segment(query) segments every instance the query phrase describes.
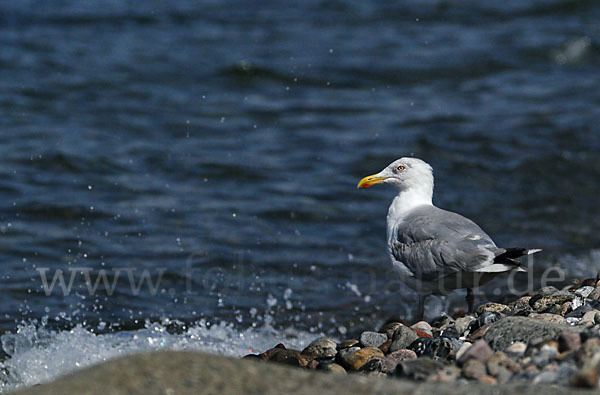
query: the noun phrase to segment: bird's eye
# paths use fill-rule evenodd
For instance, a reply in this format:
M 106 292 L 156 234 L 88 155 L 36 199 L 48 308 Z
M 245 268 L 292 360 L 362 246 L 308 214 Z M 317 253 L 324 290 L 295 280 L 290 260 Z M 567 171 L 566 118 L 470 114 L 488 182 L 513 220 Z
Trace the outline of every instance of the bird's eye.
M 401 172 L 405 170 L 406 168 L 406 166 L 402 165 L 400 165 L 395 169 L 399 172 Z

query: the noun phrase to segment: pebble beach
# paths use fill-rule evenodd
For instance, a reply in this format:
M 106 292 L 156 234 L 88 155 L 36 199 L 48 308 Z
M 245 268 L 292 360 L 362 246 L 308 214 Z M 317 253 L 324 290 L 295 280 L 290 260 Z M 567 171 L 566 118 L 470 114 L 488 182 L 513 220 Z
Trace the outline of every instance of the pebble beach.
M 327 337 L 318 337 L 302 350 L 289 349 L 281 343 L 262 353 L 245 355 L 244 359 L 255 359 L 338 374 L 352 374 L 389 377 L 436 383 L 462 382 L 467 383 L 475 382 L 492 385 L 513 383 L 548 384 L 568 387 L 597 388 L 600 369 L 600 275 L 596 278 L 590 278 L 562 289 L 551 286 L 542 288 L 533 294 L 521 297 L 507 304 L 487 303 L 479 305 L 474 314 L 442 315 L 429 321 L 421 321 L 413 324 L 397 321 L 386 322 L 382 327 L 364 331 L 356 338 L 337 341 Z

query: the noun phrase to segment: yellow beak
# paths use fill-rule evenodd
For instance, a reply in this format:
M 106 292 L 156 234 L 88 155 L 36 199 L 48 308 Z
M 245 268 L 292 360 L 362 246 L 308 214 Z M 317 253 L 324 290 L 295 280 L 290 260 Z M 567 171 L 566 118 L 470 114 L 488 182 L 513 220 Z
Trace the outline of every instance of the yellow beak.
M 376 175 L 372 175 L 362 178 L 357 185 L 357 188 L 368 188 L 376 184 L 380 184 L 383 183 L 386 178 L 384 177 L 380 177 L 375 174 Z

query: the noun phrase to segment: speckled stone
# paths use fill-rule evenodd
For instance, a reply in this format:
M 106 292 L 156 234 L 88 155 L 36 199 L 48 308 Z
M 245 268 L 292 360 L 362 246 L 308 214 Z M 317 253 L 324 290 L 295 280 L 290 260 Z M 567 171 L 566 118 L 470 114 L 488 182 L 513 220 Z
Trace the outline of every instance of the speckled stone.
M 397 328 L 393 335 L 392 339 L 392 343 L 389 348 L 389 352 L 393 352 L 401 349 L 405 349 L 418 338 L 417 334 L 411 329 L 405 326 L 402 326 Z
M 510 311 L 510 307 L 506 305 L 498 303 L 487 303 L 480 305 L 477 309 L 477 315 L 480 315 L 486 312 L 496 312 L 505 314 L 506 313 Z
M 378 347 L 384 343 L 388 340 L 387 334 L 383 333 L 374 332 L 366 331 L 361 334 L 360 339 L 360 343 L 365 347 Z
M 532 313 L 527 317 L 532 318 L 541 321 L 549 322 L 559 324 L 566 324 L 566 319 L 560 315 L 547 313 Z

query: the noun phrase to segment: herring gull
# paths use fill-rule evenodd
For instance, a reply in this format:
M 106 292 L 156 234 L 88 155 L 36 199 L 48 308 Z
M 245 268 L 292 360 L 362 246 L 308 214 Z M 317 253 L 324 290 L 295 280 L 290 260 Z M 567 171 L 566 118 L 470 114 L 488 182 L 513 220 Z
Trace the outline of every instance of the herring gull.
M 402 158 L 395 161 L 378 173 L 361 179 L 356 188 L 367 188 L 380 183 L 392 184 L 399 192 L 390 205 L 387 217 L 387 240 L 388 252 L 394 267 L 399 274 L 403 282 L 418 293 L 419 297 L 417 320 L 423 319 L 425 297 L 429 295 L 445 295 L 457 289 L 467 288 L 466 298 L 469 314 L 473 311 L 474 297 L 472 289 L 481 285 L 500 273 L 515 271 L 525 271 L 516 258 L 542 251 L 538 249 L 514 248 L 501 248 L 474 222 L 456 213 L 443 210 L 433 205 L 432 201 L 434 180 L 431 166 L 422 160 L 415 158 Z

